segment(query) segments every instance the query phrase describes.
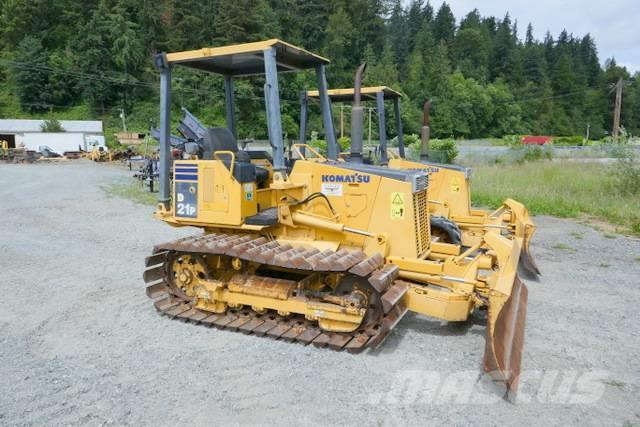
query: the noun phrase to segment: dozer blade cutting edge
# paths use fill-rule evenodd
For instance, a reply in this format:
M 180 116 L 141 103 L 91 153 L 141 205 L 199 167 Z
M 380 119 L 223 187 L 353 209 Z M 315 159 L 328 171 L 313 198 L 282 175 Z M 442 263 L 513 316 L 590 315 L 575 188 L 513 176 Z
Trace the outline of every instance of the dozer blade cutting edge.
M 488 233 L 485 237 L 486 244 L 494 250 L 497 255 L 500 272 L 497 276 L 489 293 L 488 301 L 486 343 L 483 365 L 484 369 L 495 381 L 503 386 L 507 398 L 513 400 L 517 391 L 518 379 L 520 374 L 526 316 L 528 290 L 519 278 L 517 272 L 524 243 L 522 239 L 516 238 L 507 243 L 496 233 Z
M 521 367 L 528 294 L 527 288 L 516 275 L 511 291 L 511 295 L 504 299 L 504 295 L 490 296 L 488 314 L 486 344 L 483 366 L 485 371 L 490 374 L 493 379 L 504 385 L 507 398 L 513 400 L 516 394 Z
M 524 242 L 519 261 L 518 269 L 521 274 L 526 278 L 532 280 L 538 280 L 538 276 L 542 274 L 534 260 L 529 248 L 529 241 L 527 238 Z

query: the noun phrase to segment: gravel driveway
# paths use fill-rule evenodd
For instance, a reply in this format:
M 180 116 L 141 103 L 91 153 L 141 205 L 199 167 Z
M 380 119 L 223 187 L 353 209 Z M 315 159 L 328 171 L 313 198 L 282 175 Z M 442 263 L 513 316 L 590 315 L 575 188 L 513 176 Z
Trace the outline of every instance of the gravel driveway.
M 532 247 L 544 276 L 540 282 L 528 282 L 529 304 L 520 401 L 514 404 L 496 398 L 479 370 L 484 348 L 484 325 L 480 314 L 467 324 L 449 324 L 415 315 L 407 315 L 381 348 L 359 355 L 339 353 L 187 324 L 160 317 L 146 298 L 142 278 L 143 260 L 154 244 L 196 232 L 189 229 L 174 229 L 152 218 L 152 208 L 106 194 L 100 187 L 116 182 L 129 182 L 130 172 L 119 166 L 76 161 L 64 164 L 0 165 L 0 283 L 3 299 L 0 314 L 0 425 L 218 425 L 248 423 L 297 425 L 304 424 L 530 424 L 640 425 L 640 291 L 640 240 L 606 234 L 575 222 L 549 217 L 536 217 L 539 229 Z

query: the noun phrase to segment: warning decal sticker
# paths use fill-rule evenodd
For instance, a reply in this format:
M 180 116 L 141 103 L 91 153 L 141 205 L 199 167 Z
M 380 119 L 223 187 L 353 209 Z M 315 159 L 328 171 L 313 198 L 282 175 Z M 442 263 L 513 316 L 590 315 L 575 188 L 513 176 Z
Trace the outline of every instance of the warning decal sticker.
M 342 196 L 343 194 L 343 188 L 342 184 L 330 183 L 322 183 L 321 188 L 321 193 L 327 196 Z
M 451 182 L 451 191 L 455 193 L 460 192 L 461 186 L 460 180 L 456 177 L 454 177 Z
M 405 208 L 404 193 L 400 192 L 392 192 L 391 195 L 390 214 L 392 219 L 403 219 L 405 215 Z

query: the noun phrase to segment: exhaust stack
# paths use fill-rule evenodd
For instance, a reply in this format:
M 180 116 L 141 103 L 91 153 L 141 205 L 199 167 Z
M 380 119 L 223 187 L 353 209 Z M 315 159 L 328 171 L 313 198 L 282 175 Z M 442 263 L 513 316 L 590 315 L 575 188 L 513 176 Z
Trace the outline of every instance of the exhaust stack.
M 421 141 L 420 160 L 428 160 L 429 158 L 430 125 L 430 111 L 432 103 L 428 100 L 424 103 L 423 112 L 423 125 L 421 129 Z
M 351 122 L 351 147 L 350 162 L 357 163 L 363 163 L 362 153 L 363 149 L 364 123 L 364 110 L 361 104 L 361 83 L 366 67 L 366 63 L 362 63 L 357 70 L 354 79 L 354 101 L 352 109 Z

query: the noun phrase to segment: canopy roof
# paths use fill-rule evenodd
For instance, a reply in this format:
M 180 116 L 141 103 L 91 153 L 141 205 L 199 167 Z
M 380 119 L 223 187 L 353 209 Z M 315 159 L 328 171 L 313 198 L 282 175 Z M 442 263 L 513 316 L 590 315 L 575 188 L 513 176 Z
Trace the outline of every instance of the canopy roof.
M 363 101 L 370 100 L 376 100 L 376 93 L 383 93 L 385 100 L 400 98 L 402 95 L 398 92 L 386 86 L 376 86 L 372 87 L 361 87 L 361 97 Z M 336 89 L 328 90 L 328 94 L 330 99 L 341 102 L 352 102 L 354 98 L 354 88 L 347 88 L 345 89 Z M 318 98 L 320 93 L 316 90 L 306 92 L 309 98 Z
M 312 68 L 324 64 L 329 64 L 329 60 L 313 53 L 285 42 L 278 39 L 271 39 L 265 41 L 210 48 L 205 48 L 187 51 L 168 53 L 167 58 L 169 64 L 173 64 L 214 73 L 237 76 L 248 75 L 264 74 L 264 65 L 263 50 L 271 48 L 276 48 L 276 57 L 278 72 L 297 71 Z

